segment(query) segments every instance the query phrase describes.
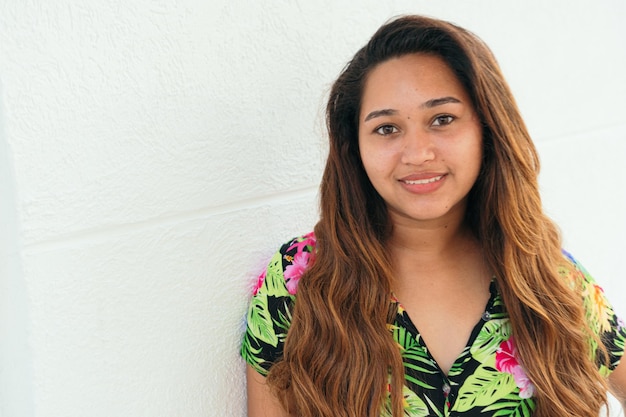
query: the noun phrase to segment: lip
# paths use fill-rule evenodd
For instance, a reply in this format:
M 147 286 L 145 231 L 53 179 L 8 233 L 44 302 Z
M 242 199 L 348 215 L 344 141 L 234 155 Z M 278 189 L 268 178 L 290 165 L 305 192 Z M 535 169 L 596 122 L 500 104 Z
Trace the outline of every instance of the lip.
M 426 194 L 431 193 L 439 189 L 444 183 L 447 177 L 447 173 L 430 172 L 426 173 L 421 173 L 413 174 L 403 177 L 398 180 L 403 187 L 408 191 L 417 194 Z

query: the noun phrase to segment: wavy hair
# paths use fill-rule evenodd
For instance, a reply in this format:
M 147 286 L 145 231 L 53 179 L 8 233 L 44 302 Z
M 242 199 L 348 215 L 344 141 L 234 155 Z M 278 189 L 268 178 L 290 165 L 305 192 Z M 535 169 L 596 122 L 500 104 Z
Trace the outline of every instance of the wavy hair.
M 373 67 L 392 58 L 415 53 L 431 54 L 442 58 L 453 71 L 469 94 L 483 127 L 483 160 L 480 174 L 469 195 L 466 221 L 481 243 L 488 263 L 496 275 L 500 292 L 509 315 L 520 358 L 535 388 L 536 417 L 568 416 L 595 417 L 606 402 L 606 383 L 592 357 L 589 340 L 595 337 L 585 320 L 580 295 L 573 291 L 557 272 L 564 264 L 558 230 L 542 209 L 537 180 L 539 169 L 538 155 L 509 88 L 490 49 L 476 36 L 464 29 L 447 22 L 419 16 L 405 16 L 393 20 L 382 26 L 348 64 L 332 86 L 326 112 L 330 149 L 321 184 L 321 217 L 315 228 L 317 243 L 316 261 L 301 279 L 282 359 L 270 369 L 268 382 L 289 413 L 303 417 L 375 417 L 390 390 L 392 414 L 396 417 L 402 416 L 402 391 L 404 371 L 399 351 L 387 327 L 396 317 L 390 300 L 392 269 L 386 244 L 392 230 L 385 203 L 370 183 L 360 159 L 358 145 L 358 121 L 364 84 Z

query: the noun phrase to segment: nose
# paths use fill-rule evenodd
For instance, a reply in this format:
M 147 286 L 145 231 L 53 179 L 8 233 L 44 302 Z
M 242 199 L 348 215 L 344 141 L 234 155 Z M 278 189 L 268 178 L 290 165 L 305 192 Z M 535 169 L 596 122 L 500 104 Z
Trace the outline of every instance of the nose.
M 431 134 L 422 130 L 417 129 L 406 134 L 403 139 L 402 163 L 410 165 L 420 165 L 426 162 L 434 160 L 436 156 L 436 146 Z

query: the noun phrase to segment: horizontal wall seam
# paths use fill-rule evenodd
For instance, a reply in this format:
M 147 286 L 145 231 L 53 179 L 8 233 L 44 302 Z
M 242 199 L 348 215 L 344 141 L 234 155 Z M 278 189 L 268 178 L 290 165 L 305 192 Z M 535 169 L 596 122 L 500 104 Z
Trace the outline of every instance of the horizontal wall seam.
M 83 243 L 91 243 L 112 238 L 118 235 L 131 232 L 138 232 L 160 226 L 173 225 L 197 219 L 207 218 L 257 207 L 270 206 L 275 204 L 292 202 L 313 197 L 317 194 L 318 185 L 290 190 L 228 202 L 220 205 L 201 208 L 167 215 L 163 215 L 131 223 L 107 225 L 78 231 L 41 240 L 24 243 L 22 247 L 24 251 L 30 253 L 45 252 L 66 247 L 75 247 Z

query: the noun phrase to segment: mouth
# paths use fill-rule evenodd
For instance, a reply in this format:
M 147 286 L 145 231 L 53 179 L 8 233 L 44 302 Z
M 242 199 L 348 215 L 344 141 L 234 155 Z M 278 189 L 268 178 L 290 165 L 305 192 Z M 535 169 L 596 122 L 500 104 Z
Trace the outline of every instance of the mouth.
M 419 185 L 432 183 L 436 182 L 440 180 L 444 177 L 444 175 L 440 175 L 435 177 L 425 179 L 411 180 L 403 180 L 402 182 L 409 185 Z

